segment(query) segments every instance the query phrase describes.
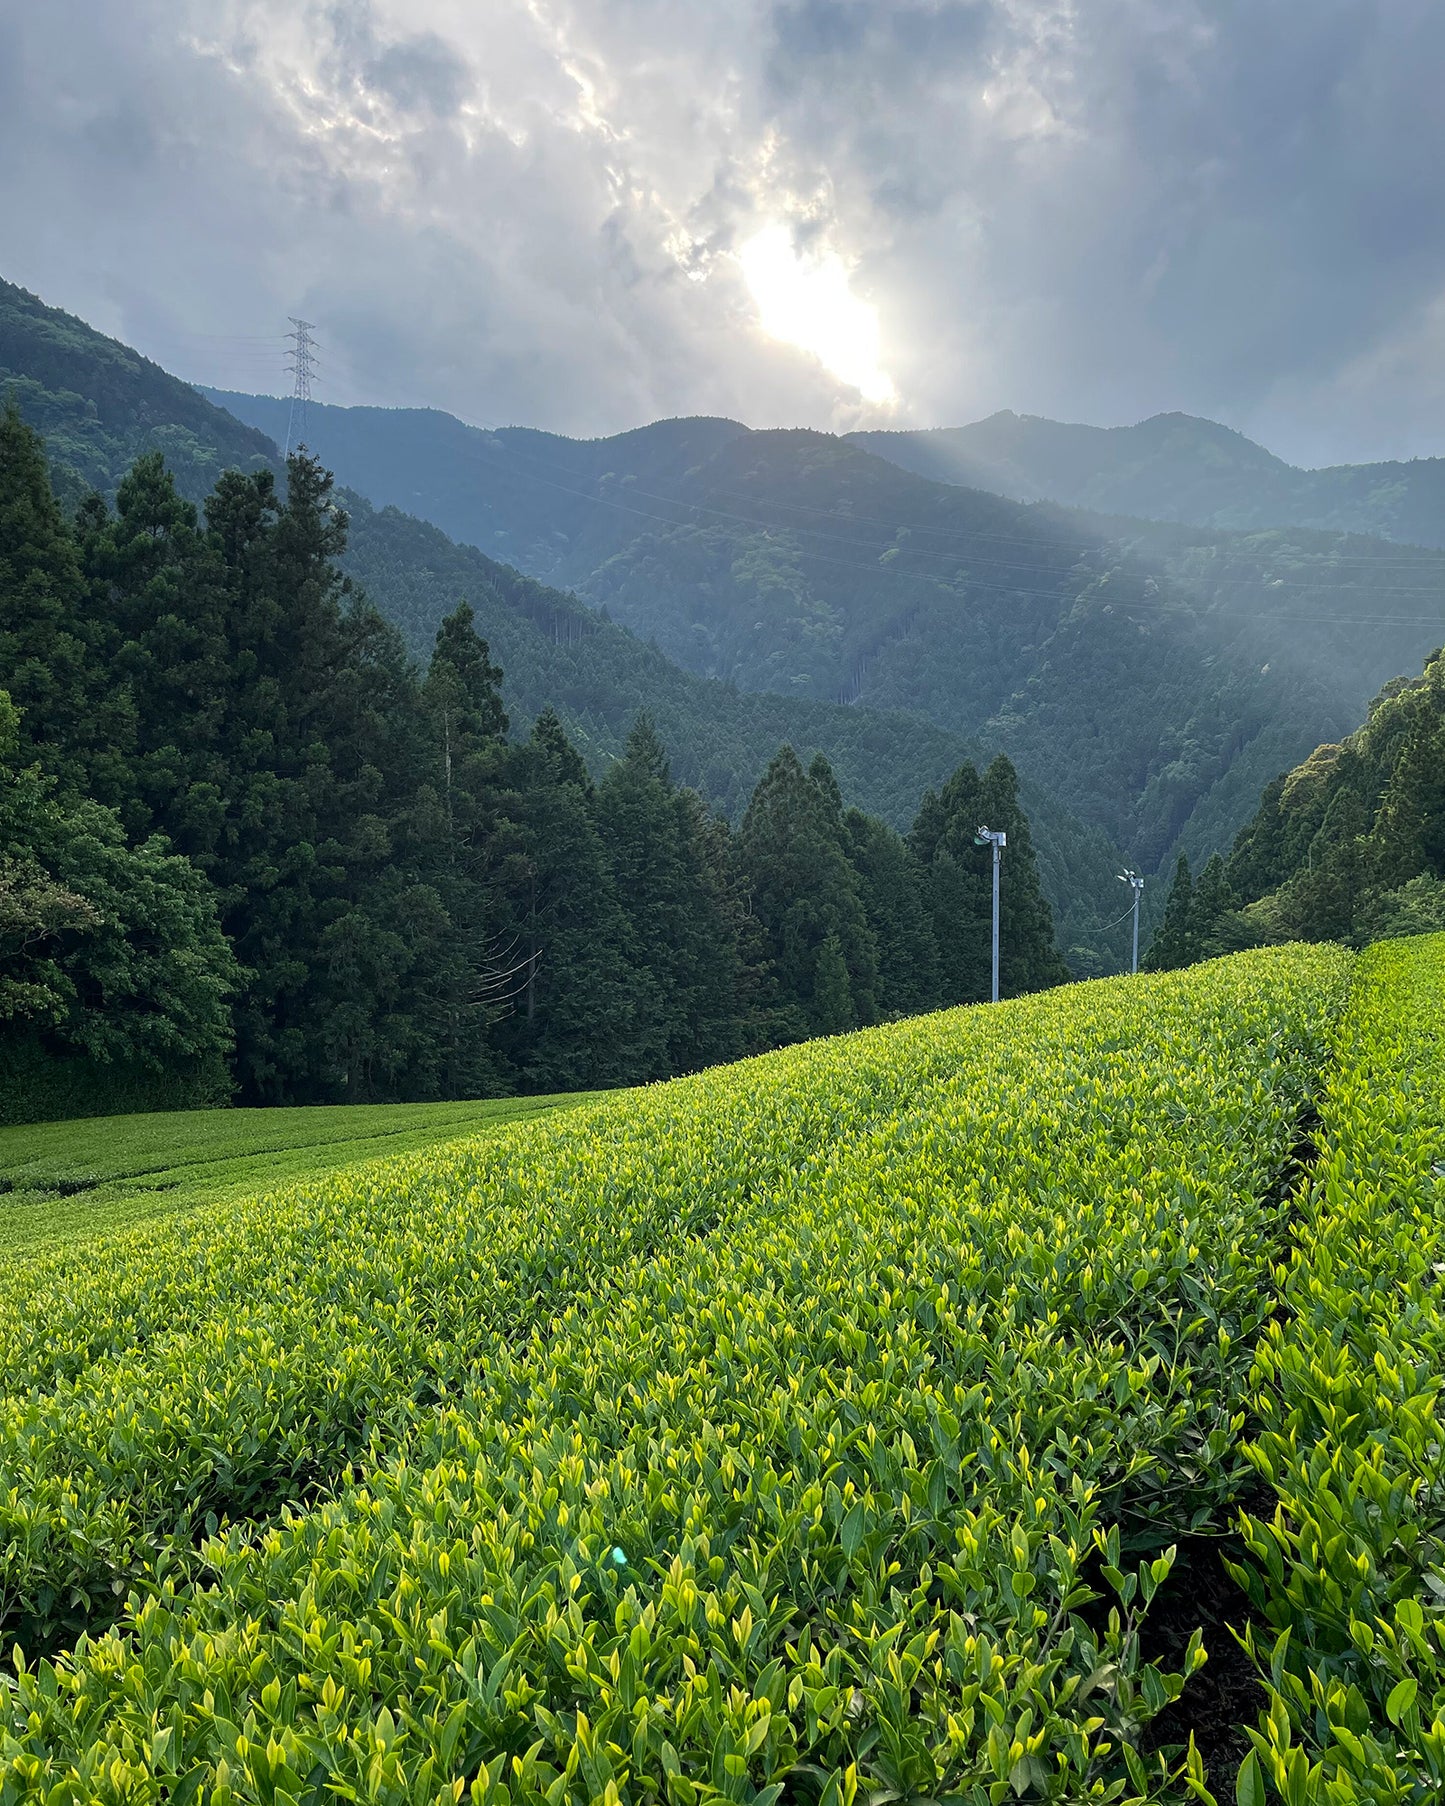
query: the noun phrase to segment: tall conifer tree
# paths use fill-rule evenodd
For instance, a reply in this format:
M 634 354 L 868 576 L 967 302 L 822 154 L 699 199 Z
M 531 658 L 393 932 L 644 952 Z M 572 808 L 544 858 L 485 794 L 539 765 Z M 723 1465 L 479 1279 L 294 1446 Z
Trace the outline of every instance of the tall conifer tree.
M 762 1005 L 769 1039 L 782 1042 L 813 1032 L 834 1032 L 876 1019 L 877 951 L 863 904 L 857 876 L 846 854 L 838 788 L 826 761 L 815 761 L 812 773 L 804 771 L 792 747 L 784 746 L 771 762 L 753 794 L 738 839 L 752 912 L 760 927 L 766 963 Z M 831 939 L 837 946 L 821 964 L 823 949 Z M 842 960 L 846 986 L 838 982 L 837 958 Z
M 1151 971 L 1175 970 L 1187 965 L 1197 958 L 1197 940 L 1194 929 L 1194 888 L 1188 857 L 1181 853 L 1178 858 L 1163 916 L 1142 962 L 1145 969 Z
M 939 792 L 926 794 L 908 842 L 925 875 L 925 889 L 938 957 L 940 1002 L 951 1005 L 983 1001 L 991 990 L 992 878 L 990 849 L 975 843 L 981 826 L 1004 830 L 1008 837 L 1000 884 L 1000 995 L 1009 997 L 1064 981 L 1068 972 L 1055 947 L 1051 914 L 1039 880 L 1029 824 L 1018 797 L 1017 776 L 1011 763 L 1000 755 L 981 778 L 972 764 L 961 765 Z
M 932 921 L 926 902 L 924 873 L 904 840 L 885 823 L 852 808 L 844 816 L 847 852 L 858 878 L 867 919 L 877 947 L 879 1015 L 883 1019 L 917 1013 L 935 1007 L 938 996 L 938 957 Z

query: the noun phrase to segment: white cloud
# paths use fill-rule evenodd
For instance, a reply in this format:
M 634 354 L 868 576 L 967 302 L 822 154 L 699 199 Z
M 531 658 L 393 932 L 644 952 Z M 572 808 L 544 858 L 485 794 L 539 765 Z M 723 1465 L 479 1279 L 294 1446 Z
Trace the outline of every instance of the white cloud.
M 1431 86 L 1445 46 L 1445 13 L 1412 0 L 1274 0 L 1232 13 L 1189 0 L 586 0 L 50 0 L 0 20 L 0 228 L 5 274 L 136 342 L 183 374 L 251 388 L 278 385 L 286 314 L 318 320 L 327 397 L 444 406 L 473 419 L 597 433 L 673 412 L 725 412 L 758 424 L 848 424 L 865 396 L 896 396 L 898 422 L 942 423 L 1004 407 L 1109 422 L 1176 407 L 1223 417 L 1291 454 L 1445 450 L 1438 406 L 1445 350 L 1422 321 L 1445 282 L 1439 208 L 1445 129 Z

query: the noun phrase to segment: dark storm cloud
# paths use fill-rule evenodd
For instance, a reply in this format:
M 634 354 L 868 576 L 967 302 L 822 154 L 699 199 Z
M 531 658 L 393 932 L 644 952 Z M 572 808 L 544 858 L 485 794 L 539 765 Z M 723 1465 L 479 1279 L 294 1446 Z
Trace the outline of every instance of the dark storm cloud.
M 805 256 L 841 259 L 880 318 L 880 361 L 899 391 L 898 420 L 957 421 L 1000 407 L 1113 422 L 1172 407 L 1225 418 L 1291 455 L 1315 459 L 1445 450 L 1445 114 L 1435 94 L 1445 57 L 1445 9 L 1428 0 L 742 0 L 488 0 L 52 0 L 42 8 L 0 0 L 0 142 L 2 270 L 197 378 L 276 388 L 286 313 L 321 321 L 325 373 L 335 399 L 430 402 L 472 417 L 604 432 L 667 412 L 727 412 L 759 422 L 850 423 L 859 398 L 811 357 L 763 335 L 735 254 L 763 229 L 782 225 Z

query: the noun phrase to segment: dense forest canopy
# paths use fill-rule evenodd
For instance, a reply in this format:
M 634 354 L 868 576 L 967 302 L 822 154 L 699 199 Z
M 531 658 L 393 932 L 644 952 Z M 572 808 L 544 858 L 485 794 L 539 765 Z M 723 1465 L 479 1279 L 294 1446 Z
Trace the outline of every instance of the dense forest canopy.
M 774 750 L 786 740 L 807 760 L 822 751 L 851 801 L 902 831 L 911 823 L 924 789 L 941 785 L 961 762 L 985 763 L 990 754 L 973 741 L 913 713 L 850 706 L 788 693 L 746 692 L 733 683 L 704 680 L 587 605 L 416 519 L 405 493 L 379 509 L 351 489 L 337 492 L 351 519 L 341 563 L 403 637 L 406 649 L 419 662 L 429 659 L 438 629 L 460 594 L 469 598 L 479 631 L 508 675 L 509 707 L 520 720 L 554 708 L 596 780 L 620 757 L 638 710 L 648 710 L 669 747 L 674 775 L 738 822 Z M 162 451 L 184 498 L 202 503 L 221 469 L 270 469 L 284 482 L 278 446 L 155 365 L 21 290 L 0 281 L 0 328 L 6 347 L 0 402 L 8 391 L 29 423 L 46 432 L 53 482 L 69 510 L 92 488 L 112 499 L 138 452 Z M 1107 930 L 1118 854 L 1104 830 L 1086 824 L 1024 775 L 1023 799 L 1037 827 L 1039 867 L 1074 971 L 1113 970 L 1121 948 Z M 317 441 L 325 410 L 311 409 L 305 430 Z M 291 421 L 284 403 L 271 426 L 280 439 Z M 171 464 L 177 434 L 187 435 L 185 456 Z M 106 399 L 102 408 L 86 399 L 92 389 Z
M 1345 941 L 1357 945 L 1392 936 L 1445 930 L 1445 654 L 1435 651 L 1418 678 L 1394 680 L 1381 691 L 1364 726 L 1341 742 L 1321 745 L 1307 760 L 1267 786 L 1256 815 L 1239 834 L 1228 857 L 1214 856 L 1196 881 L 1186 859 L 1180 859 L 1149 960 L 1161 970 L 1249 945 L 1297 939 Z
M 975 742 L 1005 749 L 1028 781 L 1105 834 L 1146 872 L 1167 868 L 1178 848 L 1197 856 L 1229 843 L 1270 779 L 1321 740 L 1345 734 L 1387 676 L 1416 667 L 1445 620 L 1445 553 L 1326 533 L 1174 529 L 1017 502 L 923 477 L 867 452 L 864 441 L 804 432 L 751 432 L 725 419 L 669 420 L 606 440 L 582 442 L 513 427 L 482 432 L 436 411 L 313 408 L 308 433 L 345 480 L 377 500 L 397 503 L 549 582 L 572 585 L 587 604 L 654 642 L 675 663 L 752 692 L 906 712 Z M 288 404 L 263 397 L 215 396 L 250 422 L 278 431 Z
M 424 673 L 408 657 L 400 636 L 340 569 L 350 524 L 317 460 L 292 457 L 283 494 L 270 470 L 224 473 L 199 511 L 153 452 L 138 459 L 110 504 L 94 495 L 68 521 L 52 491 L 41 440 L 12 407 L 0 420 L 0 930 L 0 1046 L 7 1114 L 29 1117 L 137 1100 L 291 1102 L 481 1096 L 641 1082 L 798 1038 L 982 997 L 990 902 L 972 817 L 983 808 L 1010 832 L 1005 990 L 1015 994 L 1065 979 L 1011 765 L 961 766 L 924 804 L 908 841 L 876 817 L 849 808 L 828 760 L 778 750 L 734 831 L 672 773 L 667 747 L 645 712 L 599 784 L 552 709 L 513 736 L 498 667 L 463 597 L 441 623 Z

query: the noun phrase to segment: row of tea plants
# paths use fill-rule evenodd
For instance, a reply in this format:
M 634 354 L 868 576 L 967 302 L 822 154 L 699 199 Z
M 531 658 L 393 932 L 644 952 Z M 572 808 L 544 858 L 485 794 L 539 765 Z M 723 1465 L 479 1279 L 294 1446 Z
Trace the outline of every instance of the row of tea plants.
M 893 1799 L 1158 1801 L 1211 1795 L 1193 1746 L 1145 1752 L 1148 1728 L 1206 1659 L 1197 1637 L 1171 1672 L 1145 1659 L 1140 1628 L 1171 1570 L 1175 1534 L 1225 1521 L 1266 1453 L 1268 1357 L 1296 1226 L 1287 1175 L 1350 990 L 1351 956 L 1332 948 L 1248 953 L 1179 975 L 1085 986 L 791 1050 L 549 1123 L 222 1215 L 199 1236 L 147 1235 L 37 1268 L 0 1329 L 9 1400 L 1 1496 L 14 1564 L 15 1675 L 0 1706 L 0 1802 L 377 1800 L 888 1801 Z M 119 1622 L 46 1659 L 33 1653 L 61 1598 L 83 1617 L 105 1575 L 128 1596 Z M 219 1502 L 234 1520 L 192 1549 L 199 1516 Z M 1366 987 L 1388 1021 L 1394 973 L 1377 964 Z M 1240 1784 L 1266 1784 L 1258 1754 Z
M 1252 1383 L 1252 1414 L 1260 1426 L 1246 1453 L 1277 1499 L 1274 1516 L 1245 1516 L 1246 1559 L 1236 1567 L 1261 1622 L 1248 1638 L 1268 1685 L 1269 1709 L 1239 1783 L 1246 1806 L 1276 1798 L 1296 1806 L 1439 1802 L 1445 1795 L 1445 1426 L 1440 1403 L 1445 1364 L 1445 938 L 1380 944 L 1364 954 L 1354 998 L 1338 1032 L 1339 1056 L 1321 1102 L 1321 1149 L 1288 1263 L 1277 1276 L 1285 1308 L 1260 1337 Z

